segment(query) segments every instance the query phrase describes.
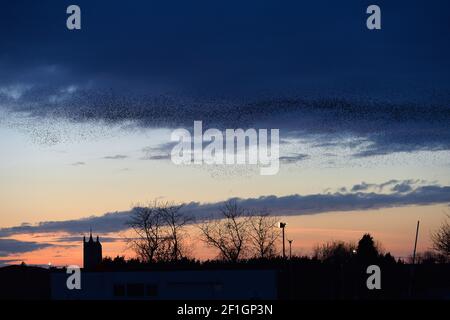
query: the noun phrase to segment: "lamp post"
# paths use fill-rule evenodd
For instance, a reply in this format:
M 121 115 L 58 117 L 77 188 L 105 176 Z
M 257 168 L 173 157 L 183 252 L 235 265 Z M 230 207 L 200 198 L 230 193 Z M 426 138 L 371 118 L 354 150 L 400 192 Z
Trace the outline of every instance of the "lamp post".
M 292 257 L 292 244 L 293 240 L 288 240 L 289 244 L 289 259 L 293 258 Z
M 282 241 L 283 243 L 282 242 L 283 254 L 283 258 L 286 258 L 285 249 L 285 231 L 286 223 L 281 222 L 280 221 L 279 226 L 282 230 Z

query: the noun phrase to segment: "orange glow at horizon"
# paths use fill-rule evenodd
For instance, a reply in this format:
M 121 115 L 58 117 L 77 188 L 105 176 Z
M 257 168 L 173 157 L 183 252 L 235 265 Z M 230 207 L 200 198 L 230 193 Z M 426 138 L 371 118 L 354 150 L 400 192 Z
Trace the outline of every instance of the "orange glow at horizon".
M 421 224 L 418 246 L 418 252 L 429 250 L 431 246 L 430 233 L 438 228 L 444 217 L 446 206 L 436 205 L 437 206 L 392 208 L 380 210 L 329 213 L 325 214 L 279 217 L 280 221 L 287 222 L 286 233 L 286 239 L 293 240 L 292 247 L 293 255 L 310 255 L 316 245 L 330 241 L 339 240 L 357 243 L 364 233 L 369 233 L 382 244 L 382 249 L 386 252 L 390 252 L 397 257 L 407 258 L 412 252 L 416 221 L 420 218 Z M 0 257 L 0 260 L 8 260 L 15 264 L 22 262 L 32 265 L 46 265 L 50 262 L 53 266 L 82 265 L 82 238 L 80 234 L 80 241 L 62 241 L 68 233 L 54 233 L 52 234 L 23 234 L 12 237 L 17 240 L 50 244 L 53 246 L 22 254 L 18 254 Z M 134 253 L 127 245 L 125 238 L 132 236 L 128 230 L 116 233 L 99 234 L 103 249 L 103 256 L 113 257 L 117 256 L 134 257 Z M 202 260 L 216 258 L 217 252 L 207 247 L 200 239 L 198 229 L 194 226 L 190 226 L 186 229 L 189 235 L 188 244 L 192 257 Z M 102 238 L 118 238 L 117 241 L 102 241 Z M 278 249 L 281 249 L 281 237 L 278 243 Z M 286 240 L 286 248 L 289 248 Z

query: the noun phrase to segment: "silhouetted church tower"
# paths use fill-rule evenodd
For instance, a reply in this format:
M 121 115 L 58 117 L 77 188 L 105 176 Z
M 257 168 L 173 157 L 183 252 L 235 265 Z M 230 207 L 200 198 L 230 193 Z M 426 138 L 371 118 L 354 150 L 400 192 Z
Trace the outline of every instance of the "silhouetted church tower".
M 93 269 L 102 262 L 102 246 L 99 240 L 99 239 L 98 235 L 96 241 L 93 240 L 92 235 L 92 231 L 91 229 L 89 239 L 87 242 L 85 236 L 83 236 L 83 267 L 86 269 Z

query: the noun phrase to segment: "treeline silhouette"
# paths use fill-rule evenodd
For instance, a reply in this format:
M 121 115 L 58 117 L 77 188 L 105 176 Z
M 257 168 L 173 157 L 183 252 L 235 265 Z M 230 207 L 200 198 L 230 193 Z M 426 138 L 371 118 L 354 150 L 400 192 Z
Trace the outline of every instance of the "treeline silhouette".
M 449 255 L 450 223 L 446 220 L 432 236 L 434 250 L 417 254 L 415 258 L 396 259 L 389 253 L 381 249 L 381 245 L 368 233 L 363 235 L 357 243 L 333 241 L 316 246 L 310 256 L 300 256 L 296 255 L 285 257 L 278 248 L 281 241 L 277 218 L 273 217 L 266 211 L 253 211 L 241 208 L 234 202 L 226 203 L 217 216 L 194 223 L 193 219 L 182 212 L 183 205 L 155 202 L 151 205 L 135 208 L 128 224 L 135 234 L 127 241 L 136 254 L 134 258 L 127 259 L 123 256 L 106 257 L 95 268 L 83 271 L 91 272 L 199 271 L 212 270 L 222 271 L 231 270 L 270 270 L 276 274 L 278 299 L 448 299 L 450 295 L 450 272 Z M 0 299 L 50 299 L 50 273 L 65 273 L 65 268 L 45 268 L 28 267 L 23 263 L 19 266 L 11 266 L 0 268 Z M 194 257 L 189 247 L 187 225 L 197 225 L 201 241 L 217 252 L 216 259 L 202 261 Z M 381 272 L 381 290 L 370 290 L 367 285 L 368 269 L 372 265 L 378 266 Z
M 108 272 L 119 271 L 158 271 L 245 270 L 272 270 L 277 271 L 279 299 L 408 299 L 412 298 L 433 299 L 447 297 L 450 290 L 450 265 L 436 261 L 423 260 L 421 264 L 411 265 L 400 259 L 396 260 L 390 253 L 381 253 L 371 234 L 365 234 L 356 245 L 339 241 L 327 243 L 314 249 L 313 256 L 294 256 L 290 259 L 279 256 L 275 256 L 268 258 L 251 258 L 232 261 L 221 259 L 201 261 L 193 258 L 183 258 L 176 261 L 162 261 L 145 262 L 136 258 L 126 259 L 122 256 L 104 258 L 101 265 L 97 267 L 96 271 Z M 370 265 L 380 266 L 382 290 L 369 290 L 365 282 L 369 276 L 366 269 Z
M 315 247 L 311 256 L 301 256 L 283 257 L 278 247 L 280 232 L 277 219 L 267 211 L 254 211 L 239 207 L 236 202 L 227 202 L 217 215 L 196 223 L 202 241 L 217 252 L 217 259 L 202 261 L 192 256 L 186 241 L 190 237 L 185 228 L 194 221 L 192 217 L 186 216 L 182 211 L 183 205 L 155 202 L 150 205 L 136 208 L 128 225 L 134 230 L 134 237 L 128 241 L 136 254 L 136 258 L 126 259 L 122 256 L 104 258 L 95 271 L 131 271 L 242 270 L 272 270 L 277 272 L 279 299 L 377 299 L 444 298 L 450 296 L 450 271 L 448 247 L 448 223 L 446 222 L 433 236 L 435 250 L 417 254 L 416 258 L 396 259 L 388 252 L 383 252 L 380 244 L 369 234 L 364 234 L 356 244 L 339 241 L 332 241 Z M 376 265 L 381 269 L 382 290 L 369 290 L 366 281 L 370 275 L 367 268 L 372 265 Z
M 378 248 L 373 238 L 370 234 L 365 234 L 358 243 L 357 245 L 340 241 L 329 242 L 315 248 L 312 256 L 297 256 L 295 255 L 290 258 L 284 258 L 280 256 L 244 258 L 237 260 L 220 259 L 208 260 L 200 260 L 193 258 L 184 257 L 177 260 L 166 260 L 144 261 L 138 258 L 133 258 L 127 259 L 123 256 L 116 256 L 115 258 L 105 257 L 98 269 L 101 270 L 116 270 L 131 269 L 136 270 L 143 269 L 168 270 L 185 269 L 244 268 L 264 267 L 271 268 L 279 266 L 285 266 L 301 264 L 310 265 L 360 265 L 381 264 L 386 265 L 405 264 L 404 260 L 397 260 L 389 253 L 381 253 Z
M 191 235 L 187 231 L 187 225 L 195 225 L 200 234 L 198 239 L 216 252 L 218 261 L 222 263 L 227 262 L 244 264 L 254 261 L 278 261 L 280 255 L 286 255 L 279 250 L 280 234 L 279 222 L 277 217 L 271 216 L 268 210 L 253 210 L 241 207 L 234 201 L 226 202 L 220 209 L 218 213 L 200 221 L 196 221 L 182 210 L 185 205 L 156 201 L 147 205 L 135 207 L 127 224 L 133 232 L 133 236 L 126 240 L 137 256 L 137 261 L 124 262 L 117 258 L 117 264 L 129 263 L 135 265 L 141 263 L 145 264 L 170 265 L 174 263 L 186 265 L 194 265 L 201 264 L 192 255 L 192 247 L 195 241 L 187 242 Z M 376 262 L 381 259 L 395 261 L 390 253 L 382 254 L 380 247 L 368 233 L 362 237 L 358 244 L 347 243 L 342 241 L 334 241 L 315 247 L 311 260 L 318 260 L 325 263 L 335 263 L 344 264 L 356 262 L 367 263 Z M 450 223 L 446 220 L 442 225 L 432 236 L 434 251 L 428 251 L 417 255 L 416 260 L 421 263 L 445 263 L 449 261 L 450 253 Z M 203 262 L 208 264 L 213 262 Z

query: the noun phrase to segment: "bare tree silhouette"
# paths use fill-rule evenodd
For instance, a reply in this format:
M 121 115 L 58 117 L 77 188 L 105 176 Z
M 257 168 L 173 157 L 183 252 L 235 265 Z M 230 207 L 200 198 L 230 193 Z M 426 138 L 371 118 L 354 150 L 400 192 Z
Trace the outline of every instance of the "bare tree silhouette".
M 447 218 L 442 224 L 439 229 L 432 234 L 433 249 L 435 250 L 444 256 L 448 259 L 450 256 L 450 214 L 446 214 Z
M 212 219 L 200 225 L 199 227 L 202 234 L 202 240 L 209 246 L 217 249 L 221 258 L 228 261 L 235 262 L 244 256 L 248 239 L 249 223 L 248 212 L 237 205 L 236 202 L 228 202 L 220 209 L 220 219 Z
M 165 203 L 159 207 L 163 220 L 165 224 L 166 234 L 166 242 L 167 246 L 166 251 L 168 255 L 167 259 L 172 261 L 176 261 L 181 259 L 187 257 L 189 253 L 185 241 L 188 235 L 185 230 L 185 228 L 189 223 L 193 221 L 192 217 L 186 216 L 180 211 L 184 205 L 177 205 L 173 203 Z
M 145 262 L 152 262 L 157 259 L 158 251 L 161 249 L 163 241 L 163 235 L 162 228 L 163 222 L 161 214 L 157 207 L 157 201 L 145 207 L 137 207 L 133 209 L 131 217 L 127 224 L 135 233 L 136 237 L 128 239 L 128 241 L 138 258 Z
M 280 235 L 279 230 L 277 227 L 278 219 L 275 217 L 270 216 L 269 212 L 259 212 L 251 216 L 249 220 L 250 227 L 249 238 L 251 247 L 255 252 L 254 256 L 260 258 L 271 258 L 276 256 L 276 242 Z
M 145 262 L 176 260 L 183 258 L 188 251 L 184 243 L 186 236 L 183 228 L 192 220 L 180 212 L 182 205 L 176 205 L 168 202 L 164 203 L 156 201 L 144 207 L 134 207 L 131 217 L 127 224 L 135 232 L 135 237 L 128 239 L 129 244 L 136 254 L 139 259 Z

